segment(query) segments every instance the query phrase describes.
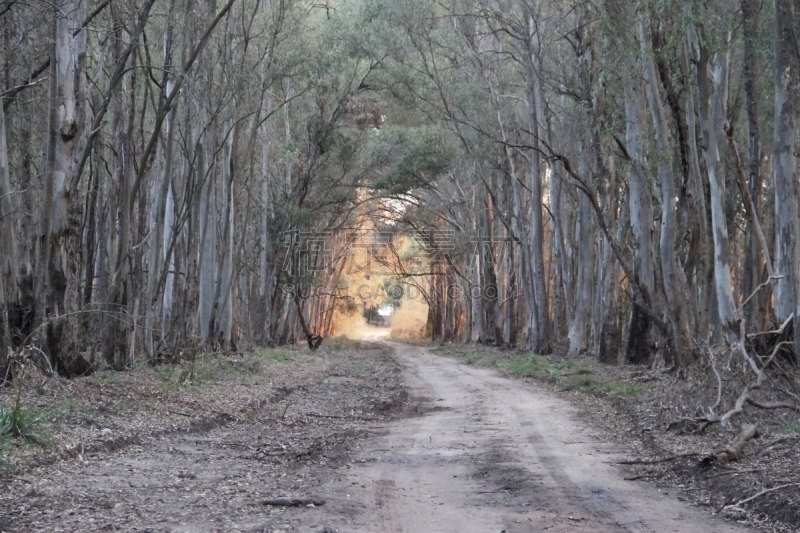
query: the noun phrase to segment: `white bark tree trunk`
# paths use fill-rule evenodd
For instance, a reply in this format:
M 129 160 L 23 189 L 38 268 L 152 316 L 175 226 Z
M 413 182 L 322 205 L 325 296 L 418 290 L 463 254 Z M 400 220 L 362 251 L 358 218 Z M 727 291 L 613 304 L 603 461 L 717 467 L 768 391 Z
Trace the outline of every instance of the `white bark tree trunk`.
M 157 303 L 157 291 L 165 268 L 168 268 L 166 254 L 172 227 L 172 220 L 167 221 L 167 208 L 171 194 L 172 154 L 174 127 L 177 116 L 177 99 L 169 113 L 163 152 L 163 161 L 160 161 L 160 170 L 157 181 L 153 183 L 154 195 L 154 201 L 151 207 L 150 217 L 151 223 L 150 250 L 148 264 L 145 330 L 145 348 L 152 361 L 155 356 L 156 342 L 154 338 L 154 330 L 159 309 Z M 167 81 L 166 96 L 169 97 L 174 88 L 172 82 Z M 171 292 L 167 295 L 168 290 L 165 288 L 162 306 L 166 303 L 167 296 L 171 305 Z M 161 340 L 165 338 L 167 333 L 166 329 L 161 330 Z
M 780 277 L 774 285 L 774 310 L 777 322 L 782 324 L 794 311 L 794 344 L 793 349 L 796 359 L 800 359 L 800 245 L 797 241 L 800 236 L 800 216 L 798 205 L 799 191 L 796 151 L 798 103 L 797 99 L 800 94 L 797 87 L 800 76 L 800 59 L 796 55 L 797 37 L 796 16 L 790 0 L 775 0 L 775 103 L 774 136 L 772 169 L 775 195 L 775 274 Z
M 796 194 L 798 176 L 795 153 L 796 149 L 797 105 L 792 87 L 798 82 L 797 61 L 793 56 L 792 35 L 793 30 L 791 10 L 787 0 L 775 0 L 775 110 L 772 169 L 775 197 L 775 267 L 776 275 L 782 277 L 775 282 L 774 291 L 774 309 L 777 322 L 782 324 L 796 309 L 795 279 L 797 266 L 796 251 L 797 245 L 796 240 L 800 235 L 796 228 L 798 213 Z
M 579 355 L 588 349 L 588 338 L 592 297 L 592 286 L 594 258 L 594 243 L 592 225 L 594 218 L 594 212 L 590 200 L 586 194 L 579 194 L 579 208 L 576 232 L 576 241 L 578 248 L 578 269 L 576 283 L 576 294 L 573 312 L 573 317 L 570 323 L 568 338 L 570 355 Z M 587 146 L 583 144 L 579 158 L 579 169 L 580 175 L 588 175 Z
M 201 191 L 200 208 L 200 235 L 198 289 L 198 312 L 197 317 L 201 343 L 207 343 L 210 339 L 216 282 L 216 259 L 217 255 L 216 238 L 217 227 L 216 210 L 216 201 L 215 172 L 211 171 Z M 199 145 L 198 167 L 201 172 L 206 170 L 205 155 L 207 148 L 203 145 Z
M 226 128 L 227 136 L 223 147 L 222 168 L 223 214 L 224 219 L 222 267 L 219 280 L 219 297 L 217 305 L 217 318 L 218 325 L 216 334 L 224 347 L 229 348 L 231 340 L 233 320 L 233 271 L 235 216 L 235 200 L 233 187 L 234 175 L 234 154 L 236 149 L 238 134 L 238 129 L 235 124 L 229 123 Z
M 643 130 L 644 101 L 641 81 L 633 79 L 625 87 L 626 146 L 630 160 L 630 166 L 628 182 L 631 226 L 633 237 L 633 270 L 636 277 L 635 283 L 640 287 L 643 300 L 642 305 L 651 308 L 656 298 L 655 267 L 653 253 L 653 218 L 652 195 L 646 184 L 640 143 Z M 641 308 L 634 304 L 629 325 L 629 334 L 625 358 L 627 363 L 643 363 L 650 359 L 650 347 L 651 321 Z
M 642 55 L 644 59 L 644 78 L 656 137 L 658 174 L 661 192 L 661 221 L 660 248 L 662 280 L 667 308 L 664 321 L 669 325 L 669 342 L 675 350 L 673 355 L 677 356 L 682 364 L 689 361 L 692 348 L 691 335 L 686 314 L 686 300 L 682 291 L 686 284 L 682 269 L 678 261 L 675 248 L 677 237 L 677 195 L 670 167 L 671 151 L 668 118 L 665 111 L 653 56 L 648 45 L 649 33 L 645 28 L 644 16 L 640 14 L 639 23 L 639 33 Z
M 527 77 L 526 82 L 529 113 L 529 131 L 534 134 L 530 140 L 534 149 L 530 150 L 529 157 L 531 172 L 530 180 L 531 186 L 531 212 L 530 223 L 531 227 L 530 244 L 530 273 L 532 285 L 535 325 L 532 347 L 537 354 L 547 354 L 551 353 L 550 338 L 550 318 L 549 314 L 547 284 L 545 278 L 544 253 L 543 206 L 542 180 L 543 170 L 538 149 L 540 140 L 546 130 L 542 125 L 544 118 L 544 105 L 541 76 L 541 67 L 539 57 L 541 43 L 538 21 L 534 19 L 535 7 L 527 14 L 528 26 L 528 39 L 525 56 Z
M 710 196 L 714 253 L 714 288 L 717 304 L 716 309 L 722 331 L 728 342 L 735 342 L 738 335 L 738 318 L 733 296 L 725 204 L 726 195 L 724 154 L 726 141 L 724 127 L 726 119 L 728 82 L 729 50 L 723 55 L 718 52 L 712 54 L 705 36 L 703 27 L 687 25 L 687 36 L 690 47 L 696 55 L 697 72 L 700 104 L 699 109 L 701 130 L 703 135 L 703 155 L 706 165 L 710 187 Z
M 9 306 L 17 300 L 17 274 L 18 270 L 17 261 L 17 249 L 14 231 L 14 218 L 12 200 L 13 191 L 11 190 L 5 119 L 2 103 L 0 103 L 0 370 L 5 368 L 8 351 L 11 345 L 9 317 Z

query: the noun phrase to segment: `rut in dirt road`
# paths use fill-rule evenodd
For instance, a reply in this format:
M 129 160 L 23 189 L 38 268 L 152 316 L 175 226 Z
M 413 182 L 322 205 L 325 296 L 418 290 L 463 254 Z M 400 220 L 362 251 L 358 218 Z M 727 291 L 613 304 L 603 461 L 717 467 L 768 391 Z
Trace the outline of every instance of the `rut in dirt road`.
M 677 501 L 671 491 L 622 479 L 625 474 L 609 463 L 626 458 L 623 451 L 597 439 L 588 425 L 577 420 L 573 407 L 553 394 L 500 376 L 494 371 L 467 366 L 450 359 L 434 356 L 422 348 L 393 344 L 413 395 L 429 398 L 430 413 L 420 418 L 401 420 L 392 424 L 387 436 L 369 439 L 344 483 L 326 487 L 330 510 L 341 504 L 351 507 L 353 501 L 364 502 L 360 512 L 339 527 L 338 531 L 396 533 L 593 532 L 678 532 L 682 533 L 743 532 L 751 530 L 731 524 Z

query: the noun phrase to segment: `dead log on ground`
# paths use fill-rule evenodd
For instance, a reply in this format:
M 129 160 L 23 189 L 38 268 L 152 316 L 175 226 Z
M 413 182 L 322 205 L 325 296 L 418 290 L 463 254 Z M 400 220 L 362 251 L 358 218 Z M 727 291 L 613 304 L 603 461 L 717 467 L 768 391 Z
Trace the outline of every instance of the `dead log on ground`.
M 704 457 L 698 462 L 697 467 L 702 470 L 706 469 L 715 464 L 724 464 L 740 460 L 744 457 L 744 453 L 743 449 L 747 442 L 760 436 L 757 426 L 750 424 L 745 426 L 730 445 L 723 450 Z

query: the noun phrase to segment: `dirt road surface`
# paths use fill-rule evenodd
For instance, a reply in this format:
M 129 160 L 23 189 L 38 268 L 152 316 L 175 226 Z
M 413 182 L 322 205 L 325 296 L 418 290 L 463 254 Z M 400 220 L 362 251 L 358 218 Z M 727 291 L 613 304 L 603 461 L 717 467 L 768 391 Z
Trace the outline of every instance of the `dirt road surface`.
M 0 531 L 94 531 L 316 533 L 447 533 L 610 532 L 701 533 L 749 531 L 676 500 L 676 491 L 624 479 L 626 474 L 614 462 L 629 458 L 625 451 L 602 441 L 569 403 L 531 384 L 430 353 L 423 347 L 389 343 L 395 352 L 392 359 L 385 350 L 368 350 L 348 356 L 331 354 L 326 372 L 295 386 L 296 392 L 279 388 L 290 400 L 274 402 L 276 389 L 257 392 L 273 399 L 260 418 L 222 426 L 200 434 L 170 433 L 115 452 L 96 454 L 39 468 L 11 480 L 0 498 Z M 280 497 L 322 499 L 325 505 L 283 508 L 264 505 L 265 499 Z M 402 375 L 409 394 L 398 386 Z M 317 417 L 295 415 L 313 411 Z M 382 411 L 369 411 L 378 402 Z
M 431 355 L 424 348 L 392 344 L 405 371 L 412 396 L 427 398 L 433 411 L 422 417 L 401 420 L 391 425 L 387 435 L 368 440 L 345 481 L 324 488 L 330 508 L 350 508 L 352 520 L 337 527 L 337 531 L 402 533 L 633 532 L 743 532 L 747 530 L 678 501 L 672 491 L 639 482 L 624 480 L 625 473 L 612 463 L 627 458 L 625 452 L 596 438 L 591 427 L 579 420 L 573 407 L 549 392 L 500 376 L 494 371 L 472 367 L 447 358 Z

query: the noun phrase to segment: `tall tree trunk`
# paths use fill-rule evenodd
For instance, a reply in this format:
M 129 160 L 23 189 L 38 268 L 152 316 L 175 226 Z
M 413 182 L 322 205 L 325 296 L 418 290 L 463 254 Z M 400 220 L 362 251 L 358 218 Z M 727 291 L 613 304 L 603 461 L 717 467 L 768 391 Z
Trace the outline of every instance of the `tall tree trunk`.
M 527 12 L 528 30 L 525 58 L 526 72 L 526 87 L 527 93 L 530 139 L 532 147 L 528 155 L 531 170 L 530 265 L 530 272 L 535 309 L 529 310 L 535 316 L 534 341 L 531 346 L 537 354 L 547 354 L 551 353 L 550 338 L 550 323 L 547 288 L 544 264 L 544 242 L 543 219 L 542 168 L 539 149 L 539 141 L 546 129 L 541 125 L 544 118 L 544 105 L 542 92 L 541 67 L 539 58 L 540 46 L 540 33 L 535 18 L 535 7 Z
M 267 342 L 269 335 L 270 312 L 271 308 L 268 301 L 268 296 L 271 292 L 270 281 L 271 283 L 270 270 L 268 262 L 268 251 L 271 245 L 269 239 L 268 226 L 269 220 L 273 213 L 270 191 L 269 166 L 269 135 L 268 122 L 265 121 L 262 126 L 263 135 L 261 141 L 261 197 L 262 207 L 260 216 L 259 235 L 259 244 L 258 297 L 257 328 L 256 341 L 263 344 Z
M 215 172 L 206 168 L 205 155 L 207 150 L 205 142 L 198 147 L 198 175 L 208 174 L 201 191 L 200 206 L 200 228 L 198 309 L 197 316 L 201 344 L 209 342 L 211 334 L 214 299 L 216 291 L 216 261 L 217 251 L 216 240 L 217 224 L 216 219 Z M 208 163 L 213 165 L 213 159 Z
M 222 266 L 218 283 L 219 296 L 217 306 L 217 338 L 225 349 L 231 348 L 231 340 L 233 320 L 233 281 L 234 267 L 233 262 L 235 241 L 234 237 L 235 225 L 235 200 L 233 184 L 235 175 L 234 168 L 234 154 L 236 150 L 238 137 L 238 129 L 235 124 L 231 123 L 226 126 L 227 136 L 224 143 L 222 161 L 222 174 L 223 212 L 224 221 Z
M 759 23 L 759 4 L 753 0 L 742 0 L 741 4 L 744 54 L 742 63 L 747 117 L 748 163 L 748 188 L 755 210 L 752 216 L 758 218 L 760 214 L 760 199 L 762 184 L 760 165 L 761 155 L 758 104 L 756 89 L 756 72 L 758 72 L 757 36 Z M 759 284 L 760 273 L 763 257 L 758 244 L 753 220 L 748 219 L 746 230 L 744 267 L 742 285 L 744 298 L 748 298 Z M 748 325 L 752 326 L 754 321 L 759 317 L 763 296 L 757 293 L 752 300 L 744 306 L 743 313 Z M 757 324 L 757 329 L 761 329 L 764 324 Z
M 50 154 L 45 190 L 41 268 L 45 269 L 38 296 L 44 303 L 38 306 L 44 314 L 38 319 L 48 320 L 46 330 L 46 347 L 57 368 L 66 375 L 80 375 L 90 370 L 91 364 L 82 356 L 78 340 L 77 317 L 80 291 L 79 264 L 81 210 L 79 198 L 73 198 L 71 187 L 75 141 L 81 126 L 78 121 L 76 85 L 76 49 L 72 31 L 81 12 L 80 5 L 73 0 L 63 0 L 57 3 L 51 89 L 51 109 L 48 153 Z M 44 318 L 51 313 L 53 318 Z
M 633 281 L 640 287 L 643 301 L 640 305 L 633 303 L 629 325 L 625 361 L 630 364 L 642 364 L 648 362 L 652 354 L 652 344 L 650 340 L 652 327 L 651 320 L 642 307 L 652 308 L 657 297 L 655 280 L 654 249 L 652 233 L 653 216 L 652 195 L 646 184 L 640 144 L 643 131 L 643 108 L 642 85 L 638 78 L 625 84 L 626 148 L 631 161 L 628 181 L 631 225 L 633 237 L 633 271 L 637 279 Z
M 580 243 L 578 251 L 578 269 L 576 281 L 576 294 L 572 320 L 569 327 L 569 355 L 579 355 L 588 350 L 588 332 L 589 328 L 592 296 L 592 277 L 594 262 L 594 243 L 592 227 L 594 215 L 591 203 L 587 194 L 579 194 L 579 209 L 576 236 L 576 242 Z M 581 150 L 579 169 L 580 175 L 588 175 L 588 160 L 585 143 Z
M 710 186 L 710 196 L 714 258 L 714 290 L 716 298 L 716 309 L 723 335 L 729 343 L 735 342 L 738 337 L 738 319 L 733 296 L 728 233 L 725 208 L 726 188 L 724 156 L 726 143 L 724 127 L 727 107 L 729 51 L 724 54 L 718 52 L 711 54 L 703 25 L 694 26 L 690 24 L 687 28 L 687 36 L 690 47 L 696 54 L 697 73 L 700 103 L 699 108 L 701 130 L 703 135 L 703 153 Z
M 10 185 L 9 162 L 7 144 L 5 114 L 0 104 L 0 371 L 4 372 L 7 364 L 8 351 L 11 347 L 9 309 L 12 304 L 18 301 L 17 295 L 18 291 L 17 278 L 18 271 L 17 260 L 17 248 L 14 230 L 14 219 L 12 201 L 13 192 Z
M 697 220 L 697 229 L 707 260 L 702 261 L 702 268 L 698 269 L 688 265 L 685 270 L 689 272 L 694 271 L 695 279 L 693 285 L 697 294 L 697 316 L 695 336 L 700 339 L 708 338 L 710 323 L 709 311 L 711 307 L 712 293 L 708 272 L 713 269 L 713 249 L 709 235 L 707 220 L 708 216 L 705 188 L 702 180 L 696 132 L 696 121 L 694 85 L 689 77 L 691 70 L 688 52 L 688 44 L 684 43 L 681 47 L 683 66 L 687 79 L 684 84 L 686 91 L 686 108 L 687 142 L 689 150 L 689 174 L 693 200 L 697 212 L 692 214 Z
M 602 292 L 603 296 L 601 313 L 602 318 L 598 350 L 598 359 L 601 363 L 610 364 L 617 364 L 620 345 L 619 308 L 618 303 L 620 272 L 620 266 L 609 243 L 603 238 L 604 245 L 602 251 L 603 275 L 601 281 L 603 285 Z M 611 205 L 608 210 L 609 214 L 609 226 L 616 224 L 616 242 L 621 242 L 623 234 L 623 225 L 627 222 L 625 214 L 628 210 L 623 199 L 622 212 L 618 222 L 616 205 Z M 617 175 L 614 157 L 609 155 L 608 172 L 608 184 L 609 192 L 608 197 L 612 200 L 617 184 Z
M 775 0 L 775 107 L 773 153 L 772 169 L 775 195 L 775 272 L 778 277 L 774 287 L 774 309 L 777 322 L 782 323 L 794 312 L 798 311 L 797 305 L 800 300 L 797 293 L 798 259 L 799 246 L 796 241 L 800 233 L 798 226 L 797 184 L 796 137 L 798 107 L 796 86 L 799 80 L 798 67 L 795 15 L 791 0 Z M 800 333 L 800 321 L 796 313 L 794 323 L 795 334 Z M 800 353 L 800 346 L 795 342 L 794 350 L 796 358 Z
M 693 349 L 688 319 L 686 313 L 686 300 L 682 291 L 686 285 L 683 271 L 678 261 L 675 248 L 677 239 L 677 222 L 676 190 L 670 167 L 671 144 L 668 120 L 662 99 L 660 85 L 649 43 L 649 34 L 645 28 L 644 14 L 640 14 L 639 23 L 639 31 L 642 53 L 644 60 L 644 76 L 656 138 L 658 175 L 661 192 L 661 222 L 660 247 L 662 279 L 667 307 L 665 321 L 668 325 L 668 343 L 675 352 L 676 362 L 683 365 L 691 362 Z

